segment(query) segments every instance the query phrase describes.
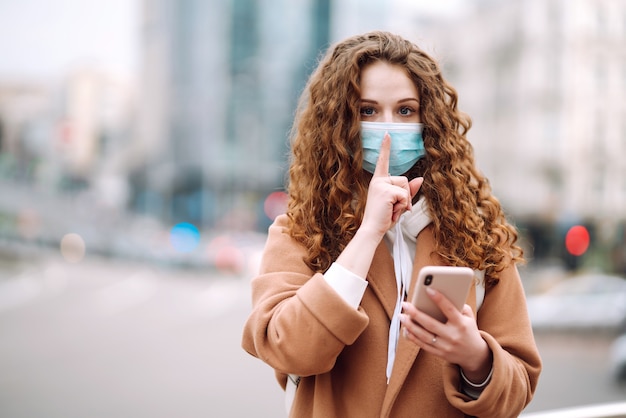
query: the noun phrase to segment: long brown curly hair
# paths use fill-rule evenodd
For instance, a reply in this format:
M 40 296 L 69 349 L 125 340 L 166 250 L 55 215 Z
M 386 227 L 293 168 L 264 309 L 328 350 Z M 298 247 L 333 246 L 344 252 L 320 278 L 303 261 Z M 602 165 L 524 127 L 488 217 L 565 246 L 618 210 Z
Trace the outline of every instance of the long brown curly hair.
M 363 158 L 360 131 L 360 75 L 363 67 L 375 61 L 383 61 L 403 67 L 416 86 L 419 94 L 421 118 L 426 155 L 406 175 L 410 178 L 423 175 L 424 181 L 419 193 L 425 196 L 432 219 L 436 245 L 435 252 L 448 264 L 486 270 L 486 281 L 489 286 L 498 282 L 498 274 L 511 262 L 523 262 L 523 251 L 517 243 L 517 230 L 507 222 L 501 205 L 493 195 L 488 181 L 475 167 L 473 149 L 465 135 L 471 126 L 470 118 L 457 109 L 457 92 L 444 79 L 437 63 L 414 44 L 394 34 L 377 31 L 349 38 L 328 51 L 310 78 L 301 97 L 291 134 L 292 150 L 288 187 L 289 196 L 288 209 L 290 235 L 307 247 L 309 256 L 303 261 L 314 271 L 323 272 L 336 259 L 359 228 L 364 212 L 370 175 L 361 168 Z

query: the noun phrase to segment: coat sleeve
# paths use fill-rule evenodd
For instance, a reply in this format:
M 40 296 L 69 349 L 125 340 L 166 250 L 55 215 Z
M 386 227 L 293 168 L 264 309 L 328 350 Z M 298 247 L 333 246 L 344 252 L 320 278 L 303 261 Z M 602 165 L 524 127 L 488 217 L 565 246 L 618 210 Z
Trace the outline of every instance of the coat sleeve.
M 258 276 L 252 280 L 252 311 L 244 325 L 242 340 L 242 347 L 250 354 L 261 359 L 280 373 L 288 373 L 306 376 L 324 373 L 332 369 L 338 356 L 346 345 L 352 344 L 368 325 L 368 317 L 362 309 L 356 310 L 347 303 L 328 285 L 322 274 L 312 272 L 303 261 L 306 252 L 304 247 L 293 240 L 286 231 L 287 217 L 281 214 L 270 228 Z
M 451 404 L 468 415 L 479 417 L 517 417 L 524 408 L 531 400 L 537 385 L 542 365 L 538 350 L 536 346 L 527 309 L 525 296 L 519 274 L 515 265 L 511 265 L 502 272 L 499 283 L 487 290 L 484 302 L 477 316 L 478 326 L 484 339 L 488 344 L 493 354 L 493 374 L 491 380 L 477 400 L 473 400 L 459 391 L 460 377 L 458 366 L 449 363 L 445 372 L 445 389 L 446 395 Z

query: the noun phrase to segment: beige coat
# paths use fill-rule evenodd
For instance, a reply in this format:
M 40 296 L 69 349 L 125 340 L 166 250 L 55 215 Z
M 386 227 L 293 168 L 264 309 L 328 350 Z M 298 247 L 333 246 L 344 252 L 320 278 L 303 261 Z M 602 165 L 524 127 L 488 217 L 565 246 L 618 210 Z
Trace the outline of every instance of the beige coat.
M 387 347 L 390 322 L 396 302 L 396 286 L 392 256 L 383 242 L 378 246 L 367 279 L 369 283 L 358 311 L 349 306 L 326 282 L 321 274 L 314 274 L 303 261 L 306 249 L 293 240 L 286 231 L 287 218 L 282 214 L 270 228 L 259 276 L 252 280 L 252 295 L 253 309 L 244 327 L 242 343 L 243 348 L 275 369 L 279 383 L 285 388 L 286 373 L 302 375 L 290 417 L 352 418 L 383 417 L 516 417 L 531 400 L 541 369 L 541 361 L 536 347 L 527 312 L 524 293 L 517 269 L 513 264 L 502 272 L 499 284 L 487 290 L 483 304 L 476 318 L 483 337 L 493 352 L 493 373 L 491 381 L 477 400 L 472 400 L 458 390 L 460 376 L 458 367 L 420 350 L 418 346 L 401 336 L 390 382 L 386 380 Z M 431 257 L 434 242 L 431 225 L 418 235 L 410 295 L 420 268 L 430 264 L 441 264 Z M 475 308 L 475 290 L 473 286 L 467 303 Z

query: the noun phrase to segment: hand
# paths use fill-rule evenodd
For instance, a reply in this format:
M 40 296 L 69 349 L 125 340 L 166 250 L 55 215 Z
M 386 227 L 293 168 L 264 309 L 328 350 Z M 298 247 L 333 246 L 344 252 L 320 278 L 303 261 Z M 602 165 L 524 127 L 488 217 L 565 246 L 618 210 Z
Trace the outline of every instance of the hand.
M 366 278 L 376 249 L 384 235 L 406 210 L 410 210 L 412 206 L 412 198 L 418 191 L 423 181 L 421 177 L 410 181 L 404 176 L 390 176 L 388 172 L 391 141 L 390 135 L 386 133 L 382 142 L 379 156 L 376 167 L 369 186 L 364 216 L 361 224 L 355 235 L 347 245 L 337 259 L 336 262 L 359 277 Z
M 423 181 L 421 177 L 409 181 L 406 176 L 389 176 L 389 159 L 391 143 L 391 137 L 387 132 L 382 142 L 376 168 L 369 185 L 367 200 L 363 221 L 360 227 L 374 232 L 379 239 L 393 226 L 404 212 L 412 209 L 412 199 L 418 191 Z
M 427 292 L 429 296 L 438 306 L 448 319 L 446 323 L 442 323 L 419 310 L 412 304 L 408 302 L 403 302 L 403 313 L 401 317 L 405 337 L 414 342 L 422 349 L 462 368 L 466 377 L 472 381 L 478 383 L 484 380 L 489 373 L 492 363 L 492 354 L 489 347 L 480 334 L 471 307 L 466 304 L 460 313 L 455 307 L 443 294 L 432 289 L 428 289 Z

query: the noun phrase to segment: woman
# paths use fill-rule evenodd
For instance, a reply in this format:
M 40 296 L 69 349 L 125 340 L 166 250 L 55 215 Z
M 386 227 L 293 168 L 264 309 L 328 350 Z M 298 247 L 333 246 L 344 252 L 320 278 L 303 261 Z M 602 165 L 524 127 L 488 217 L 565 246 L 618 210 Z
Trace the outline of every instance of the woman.
M 242 347 L 274 368 L 281 385 L 291 394 L 289 408 L 291 417 L 516 417 L 531 400 L 542 368 L 526 310 L 525 297 L 516 265 L 524 259 L 515 228 L 508 223 L 484 176 L 475 168 L 472 148 L 465 136 L 472 122 L 457 109 L 457 92 L 443 79 L 438 65 L 414 44 L 388 32 L 374 32 L 346 39 L 330 50 L 312 75 L 301 100 L 293 131 L 287 214 L 277 217 L 269 232 L 259 276 L 252 281 L 253 310 L 244 327 Z M 419 270 L 426 265 L 468 266 L 476 272 L 476 283 L 460 312 L 441 293 L 431 292 L 430 297 L 448 317 L 443 324 L 409 304 Z

